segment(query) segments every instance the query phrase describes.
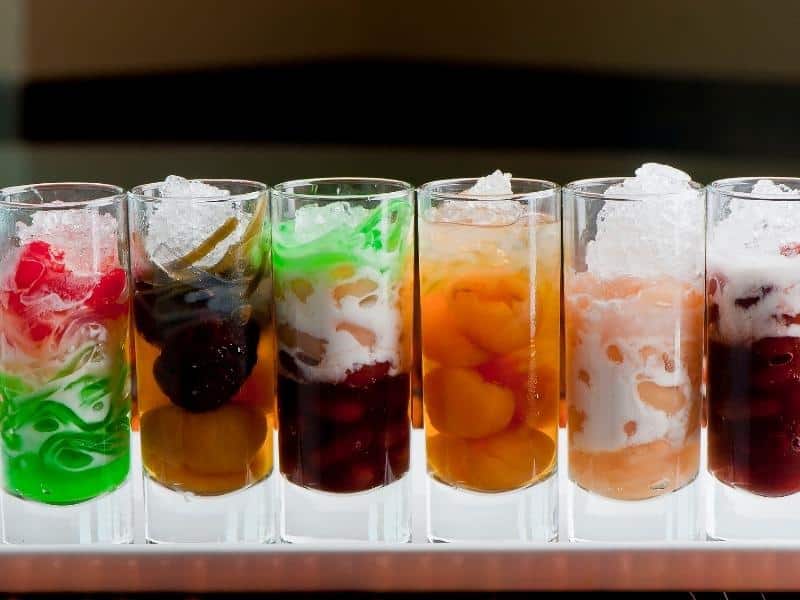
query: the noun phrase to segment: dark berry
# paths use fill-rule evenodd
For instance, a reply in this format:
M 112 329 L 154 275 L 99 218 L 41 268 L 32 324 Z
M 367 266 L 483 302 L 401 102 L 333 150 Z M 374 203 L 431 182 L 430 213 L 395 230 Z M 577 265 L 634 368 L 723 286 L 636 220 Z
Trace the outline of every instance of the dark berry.
M 225 320 L 236 316 L 244 305 L 241 286 L 210 277 L 202 277 L 190 282 L 177 282 L 169 285 L 155 286 L 142 282 L 137 282 L 133 305 L 135 322 L 138 332 L 150 343 L 159 346 L 175 331 L 187 324 L 199 320 Z
M 345 385 L 356 388 L 365 387 L 373 384 L 386 377 L 391 366 L 389 362 L 381 362 L 368 365 L 363 365 L 359 367 L 354 371 L 348 370 L 344 382 Z
M 208 319 L 186 324 L 175 330 L 163 341 L 161 353 L 155 362 L 153 370 L 155 379 L 162 390 L 174 404 L 192 412 L 202 412 L 212 410 L 222 405 L 235 395 L 252 371 L 257 359 L 257 349 L 260 330 L 258 324 L 252 318 L 243 325 L 232 320 Z

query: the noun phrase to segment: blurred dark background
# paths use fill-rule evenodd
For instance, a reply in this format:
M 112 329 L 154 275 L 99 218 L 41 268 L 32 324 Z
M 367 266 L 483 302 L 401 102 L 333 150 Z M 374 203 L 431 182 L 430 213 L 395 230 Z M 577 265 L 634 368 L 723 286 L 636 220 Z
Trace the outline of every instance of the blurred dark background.
M 800 145 L 800 3 L 795 0 L 585 0 L 533 1 L 403 0 L 0 0 L 0 185 L 55 179 L 105 180 L 128 186 L 175 172 L 190 177 L 246 177 L 275 182 L 295 176 L 366 175 L 403 178 L 416 183 L 435 177 L 477 175 L 499 167 L 519 175 L 564 181 L 578 177 L 626 174 L 646 159 L 670 162 L 705 181 L 722 176 L 796 174 Z

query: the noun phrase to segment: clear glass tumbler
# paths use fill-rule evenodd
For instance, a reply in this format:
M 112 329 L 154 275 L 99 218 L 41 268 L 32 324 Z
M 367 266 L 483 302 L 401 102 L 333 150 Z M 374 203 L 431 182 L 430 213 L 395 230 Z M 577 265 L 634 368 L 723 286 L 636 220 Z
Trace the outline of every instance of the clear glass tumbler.
M 0 453 L 2 457 L 3 512 L 3 540 L 8 543 L 121 543 L 133 541 L 130 471 L 130 374 L 127 342 L 129 311 L 127 224 L 123 189 L 114 186 L 89 183 L 51 183 L 0 189 Z
M 512 178 L 510 195 L 478 195 L 470 191 L 477 179 L 442 180 L 424 184 L 419 191 L 419 256 L 424 405 L 428 480 L 428 538 L 433 541 L 549 541 L 557 538 L 557 451 L 559 380 L 561 235 L 559 186 L 546 181 Z
M 275 504 L 273 431 L 274 427 L 274 348 L 268 190 L 263 183 L 237 180 L 185 180 L 171 177 L 165 182 L 139 186 L 129 193 L 134 294 L 135 351 L 146 513 L 145 533 L 148 542 L 214 542 L 255 543 L 275 541 Z
M 413 187 L 403 182 L 383 179 L 330 178 L 285 182 L 273 188 L 273 256 L 278 357 L 278 417 L 282 499 L 280 534 L 285 541 L 405 542 L 410 540 L 410 420 L 409 416 L 413 298 Z
M 590 179 L 569 183 L 564 189 L 564 286 L 569 485 L 567 523 L 569 540 L 622 541 L 696 540 L 700 535 L 698 484 L 704 303 L 704 188 L 679 171 L 664 166 L 667 174 L 678 173 L 683 176 L 669 193 L 640 193 L 639 181 L 620 178 Z M 652 181 L 661 181 L 658 171 Z
M 708 469 L 710 474 L 707 501 L 707 532 L 710 539 L 757 540 L 800 539 L 800 178 L 738 178 L 716 181 L 709 186 L 707 253 L 708 353 L 707 378 L 708 410 Z

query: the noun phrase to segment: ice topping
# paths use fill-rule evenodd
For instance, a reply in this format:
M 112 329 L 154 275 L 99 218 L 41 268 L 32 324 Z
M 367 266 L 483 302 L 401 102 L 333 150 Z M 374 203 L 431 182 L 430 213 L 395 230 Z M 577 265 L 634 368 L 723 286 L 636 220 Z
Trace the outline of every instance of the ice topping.
M 156 263 L 169 270 L 170 266 L 198 249 L 210 238 L 215 242 L 193 263 L 200 267 L 211 267 L 221 261 L 230 247 L 240 241 L 252 217 L 245 211 L 240 202 L 228 199 L 231 192 L 202 182 L 171 175 L 164 182 L 149 190 L 147 194 L 155 199 L 148 205 L 149 219 L 149 232 L 147 236 L 147 251 Z
M 689 175 L 673 167 L 647 162 L 635 171 L 636 175 L 606 189 L 603 195 L 610 199 L 601 208 L 597 221 L 597 230 L 594 240 L 588 243 L 586 251 L 587 266 L 592 273 L 600 277 L 628 276 L 651 277 L 667 274 L 681 279 L 701 277 L 704 266 L 703 247 L 704 225 L 704 207 L 702 194 L 692 187 Z
M 757 255 L 764 257 L 786 257 L 791 247 L 800 243 L 800 228 L 797 223 L 797 207 L 795 203 L 800 199 L 800 189 L 793 189 L 784 184 L 776 184 L 770 180 L 758 180 L 749 191 L 722 200 L 724 209 L 728 212 L 727 216 L 710 229 L 710 250 L 722 255 L 733 253 L 747 255 L 751 258 Z
M 333 202 L 323 206 L 314 204 L 304 206 L 296 212 L 293 231 L 296 241 L 302 243 L 311 242 L 339 228 L 354 228 L 364 220 L 369 211 L 359 206 L 353 206 L 346 202 Z
M 501 195 L 508 195 L 512 194 L 511 173 L 505 173 L 498 169 L 490 175 L 478 178 L 475 184 L 461 193 L 466 196 Z
M 800 196 L 800 189 L 795 189 L 783 183 L 776 184 L 774 181 L 767 179 L 760 179 L 753 186 L 750 193 L 755 196 L 761 196 L 765 197 L 774 196 Z
M 203 198 L 223 198 L 229 196 L 230 192 L 205 183 L 198 180 L 189 180 L 179 176 L 173 175 L 169 175 L 158 188 L 159 196 L 166 198 L 184 198 L 188 199 Z
M 455 195 L 463 198 L 463 200 L 445 199 L 437 202 L 425 211 L 424 220 L 433 223 L 447 223 L 495 227 L 512 225 L 521 221 L 526 215 L 531 227 L 537 224 L 544 218 L 534 210 L 529 210 L 530 205 L 535 198 L 552 196 L 555 192 L 549 189 L 528 193 L 515 198 L 512 186 L 512 173 L 504 173 L 497 169 L 494 173 L 477 179 L 474 185 Z
M 63 259 L 66 267 L 79 273 L 92 273 L 105 270 L 118 263 L 118 236 L 116 220 L 111 214 L 100 213 L 98 210 L 85 208 L 71 210 L 66 208 L 57 210 L 44 210 L 33 213 L 30 225 L 19 221 L 16 225 L 17 235 L 22 245 L 46 238 L 49 244 L 63 252 Z
M 282 353 L 282 367 L 290 374 L 304 379 L 334 383 L 343 382 L 366 366 L 381 363 L 389 364 L 388 375 L 395 375 L 403 367 L 402 335 L 404 327 L 400 306 L 408 253 L 408 240 L 413 210 L 406 199 L 388 200 L 371 210 L 341 202 L 303 206 L 296 211 L 294 220 L 281 223 L 275 227 L 273 238 L 273 258 L 276 292 L 277 333 Z
M 610 197 L 627 197 L 637 199 L 643 195 L 657 195 L 684 194 L 691 191 L 691 176 L 684 172 L 674 167 L 657 163 L 645 163 L 635 170 L 635 177 L 627 178 L 621 183 L 610 187 L 603 194 Z
M 800 337 L 800 276 L 800 227 L 797 222 L 797 202 L 800 198 L 800 190 L 768 179 L 757 180 L 750 190 L 722 200 L 726 217 L 709 230 L 708 268 L 709 274 L 709 316 L 720 336 L 733 343 L 746 343 L 765 337 Z
M 425 213 L 425 220 L 432 222 L 493 226 L 504 226 L 514 224 L 522 214 L 522 207 L 518 202 L 502 198 L 512 195 L 511 173 L 504 173 L 498 169 L 492 174 L 477 179 L 476 183 L 458 194 L 465 200 L 444 200 L 429 208 Z M 483 196 L 496 198 L 488 201 L 474 199 Z

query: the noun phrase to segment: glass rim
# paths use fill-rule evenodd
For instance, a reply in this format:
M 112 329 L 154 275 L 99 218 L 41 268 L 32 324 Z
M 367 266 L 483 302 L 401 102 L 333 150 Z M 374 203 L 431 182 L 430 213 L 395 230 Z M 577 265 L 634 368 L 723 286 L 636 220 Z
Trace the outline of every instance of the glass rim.
M 202 178 L 188 179 L 188 181 L 195 181 L 214 186 L 221 184 L 237 184 L 254 187 L 253 190 L 236 194 L 231 194 L 224 196 L 173 196 L 163 197 L 145 194 L 164 185 L 164 180 L 138 185 L 128 190 L 127 195 L 143 202 L 166 201 L 174 200 L 188 202 L 199 202 L 203 203 L 226 202 L 233 200 L 244 200 L 255 198 L 269 190 L 269 186 L 263 182 L 245 179 L 217 178 L 210 179 Z
M 743 176 L 720 179 L 712 181 L 708 186 L 709 191 L 731 198 L 746 200 L 776 201 L 795 202 L 800 201 L 800 177 L 782 176 Z M 768 180 L 774 183 L 792 182 L 798 185 L 798 195 L 780 194 L 770 194 L 736 191 L 724 188 L 723 185 L 730 185 L 740 183 L 748 183 L 752 182 L 754 184 L 761 180 Z
M 0 189 L 0 206 L 7 208 L 15 208 L 45 210 L 65 210 L 81 208 L 109 206 L 122 201 L 125 196 L 125 189 L 116 185 L 98 182 L 76 182 L 66 181 L 64 182 L 46 182 L 4 187 Z M 11 196 L 29 191 L 44 190 L 48 188 L 58 188 L 65 187 L 105 190 L 109 192 L 108 196 L 103 196 L 90 200 L 83 200 L 68 202 L 57 201 L 53 200 L 45 202 L 21 202 L 12 200 Z
M 615 176 L 613 177 L 606 177 L 588 178 L 571 181 L 564 186 L 563 190 L 586 199 L 598 199 L 614 201 L 638 201 L 642 199 L 654 198 L 679 195 L 681 192 L 660 193 L 656 192 L 626 195 L 605 195 L 604 193 L 581 190 L 581 186 L 606 184 L 611 185 L 624 182 L 632 176 Z M 696 192 L 705 192 L 706 186 L 694 180 L 690 180 L 689 184 L 692 190 Z
M 408 182 L 396 179 L 373 177 L 325 177 L 296 179 L 278 183 L 270 188 L 273 194 L 287 197 L 314 200 L 332 201 L 347 200 L 382 200 L 405 196 L 414 191 L 414 186 Z M 330 184 L 343 182 L 367 184 L 386 184 L 398 186 L 398 190 L 376 193 L 353 193 L 337 195 L 333 194 L 311 194 L 299 192 L 288 191 L 287 188 L 296 186 L 326 183 Z
M 487 201 L 522 200 L 535 196 L 560 192 L 562 188 L 559 184 L 549 180 L 532 178 L 511 177 L 512 189 L 512 194 L 465 194 L 461 192 L 440 192 L 429 189 L 437 185 L 474 184 L 481 178 L 471 177 L 469 178 L 452 178 L 429 181 L 417 187 L 417 193 L 441 200 L 474 201 Z M 513 182 L 533 184 L 541 184 L 544 189 L 525 192 L 513 192 Z

